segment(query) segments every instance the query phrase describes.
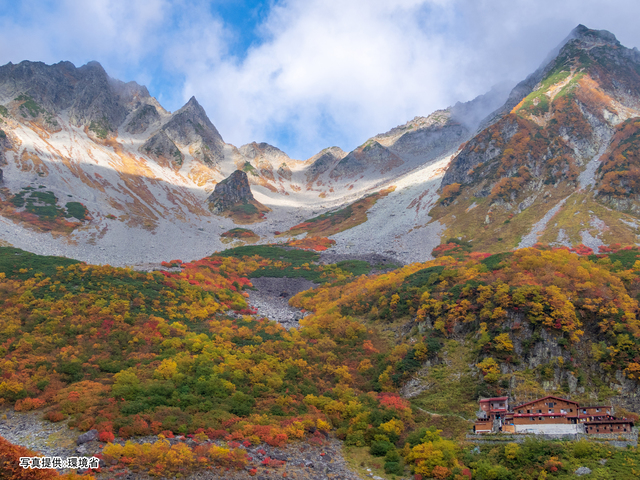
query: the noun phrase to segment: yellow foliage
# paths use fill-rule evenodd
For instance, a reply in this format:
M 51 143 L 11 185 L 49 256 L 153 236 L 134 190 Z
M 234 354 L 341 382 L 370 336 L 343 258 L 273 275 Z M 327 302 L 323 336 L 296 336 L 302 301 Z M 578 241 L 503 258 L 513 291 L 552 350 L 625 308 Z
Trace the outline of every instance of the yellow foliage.
M 505 447 L 504 451 L 505 455 L 506 458 L 512 460 L 517 458 L 520 453 L 520 447 L 518 444 L 514 443 L 508 443 Z
M 177 372 L 177 362 L 172 359 L 164 359 L 158 367 L 154 372 L 154 377 L 156 378 L 169 379 L 173 377 Z
M 331 430 L 331 425 L 330 423 L 326 421 L 321 419 L 317 419 L 316 426 L 319 430 L 327 431 L 327 432 Z
M 399 436 L 403 433 L 404 429 L 404 423 L 400 420 L 396 419 L 392 419 L 387 422 L 380 425 L 380 427 L 383 431 L 387 433 L 391 433 L 395 434 Z
M 360 362 L 360 363 L 357 368 L 358 372 L 362 373 L 367 371 L 374 367 L 369 359 L 365 359 Z
M 485 381 L 492 383 L 497 381 L 500 373 L 499 367 L 496 361 L 492 357 L 488 357 L 478 364 L 476 366 L 483 371 Z
M 508 333 L 502 333 L 494 338 L 495 348 L 500 351 L 513 351 L 513 344 Z

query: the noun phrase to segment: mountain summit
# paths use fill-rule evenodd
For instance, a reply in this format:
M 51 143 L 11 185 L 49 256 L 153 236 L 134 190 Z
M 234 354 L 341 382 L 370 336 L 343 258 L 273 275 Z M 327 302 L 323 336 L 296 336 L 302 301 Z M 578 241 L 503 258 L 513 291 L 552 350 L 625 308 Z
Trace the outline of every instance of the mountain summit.
M 636 235 L 628 229 L 628 222 L 636 222 L 630 213 L 638 210 L 640 189 L 634 182 L 637 158 L 629 155 L 629 141 L 634 142 L 637 119 L 640 114 L 640 52 L 622 47 L 612 33 L 587 29 L 581 25 L 574 30 L 555 55 L 539 72 L 514 88 L 507 102 L 491 123 L 466 144 L 452 162 L 442 181 L 442 200 L 431 213 L 448 227 L 447 235 L 465 238 L 480 248 L 504 249 L 530 245 L 538 241 L 568 245 L 579 243 L 597 244 L 624 241 L 635 243 Z M 621 157 L 618 152 L 622 143 L 626 145 Z

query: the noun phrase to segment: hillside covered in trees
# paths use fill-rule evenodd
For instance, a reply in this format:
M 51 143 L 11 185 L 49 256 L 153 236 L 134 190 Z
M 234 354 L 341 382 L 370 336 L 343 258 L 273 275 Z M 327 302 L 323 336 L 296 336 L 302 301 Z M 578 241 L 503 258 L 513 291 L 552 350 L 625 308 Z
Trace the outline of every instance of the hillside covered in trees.
M 270 246 L 239 247 L 195 262 L 168 261 L 166 271 L 143 273 L 127 269 L 90 265 L 58 257 L 43 257 L 5 246 L 0 253 L 0 348 L 2 352 L 0 398 L 17 411 L 39 410 L 49 421 L 66 421 L 78 431 L 97 429 L 103 442 L 157 434 L 169 439 L 181 434 L 197 440 L 197 447 L 159 442 L 147 447 L 106 445 L 102 456 L 120 466 L 157 474 L 184 473 L 205 464 L 242 467 L 247 461 L 241 445 L 262 444 L 281 446 L 300 440 L 323 442 L 325 432 L 344 441 L 346 448 L 372 459 L 380 455 L 379 468 L 389 475 L 417 474 L 417 478 L 539 478 L 540 470 L 559 479 L 582 460 L 611 458 L 601 469 L 608 476 L 621 467 L 619 478 L 633 478 L 628 467 L 640 459 L 637 450 L 619 452 L 594 445 L 576 444 L 567 448 L 533 442 L 474 453 L 462 441 L 472 425 L 478 397 L 508 395 L 518 402 L 549 393 L 588 403 L 609 402 L 629 418 L 640 410 L 635 392 L 640 378 L 640 330 L 638 312 L 640 289 L 640 249 L 615 245 L 596 253 L 583 246 L 573 250 L 540 246 L 494 255 L 473 252 L 466 242 L 454 240 L 435 249 L 436 259 L 372 275 L 366 262 L 353 261 L 321 266 L 317 252 Z M 247 307 L 252 277 L 269 276 L 274 271 L 313 280 L 321 286 L 296 295 L 289 303 L 309 312 L 298 329 L 286 330 Z M 225 446 L 205 442 L 210 439 L 227 442 Z

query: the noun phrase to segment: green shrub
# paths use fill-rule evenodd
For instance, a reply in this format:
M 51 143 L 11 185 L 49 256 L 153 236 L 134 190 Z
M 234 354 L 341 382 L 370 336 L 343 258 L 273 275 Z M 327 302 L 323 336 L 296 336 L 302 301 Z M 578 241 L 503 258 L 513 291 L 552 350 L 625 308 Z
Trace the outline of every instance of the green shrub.
M 503 466 L 499 465 L 493 465 L 488 461 L 485 460 L 478 462 L 474 477 L 474 479 L 483 480 L 514 480 L 515 478 L 513 473 Z
M 237 392 L 231 397 L 230 408 L 230 412 L 240 417 L 246 417 L 250 415 L 253 407 L 255 403 L 255 399 L 241 392 Z
M 385 473 L 390 474 L 401 475 L 404 473 L 404 469 L 401 463 L 399 462 L 385 462 L 384 467 L 384 469 Z
M 336 263 L 339 269 L 350 272 L 353 276 L 358 276 L 370 273 L 371 267 L 369 263 L 365 261 L 357 260 L 347 260 L 341 261 Z
M 388 450 L 385 456 L 385 461 L 388 462 L 399 462 L 401 461 L 401 457 L 397 449 L 393 448 L 389 450 Z
M 99 121 L 91 121 L 89 126 L 89 130 L 94 132 L 98 137 L 102 139 L 106 139 L 108 134 L 111 130 L 108 118 L 105 116 Z
M 406 441 L 412 447 L 414 447 L 422 443 L 422 439 L 426 434 L 428 429 L 423 427 L 418 430 L 416 430 L 411 433 L 407 436 Z
M 378 457 L 385 456 L 389 450 L 393 449 L 395 447 L 388 441 L 383 440 L 381 441 L 375 441 L 371 444 L 370 449 L 370 454 Z
M 575 458 L 587 458 L 591 457 L 595 454 L 597 454 L 595 446 L 592 442 L 583 439 L 573 443 L 572 448 L 572 453 Z
M 20 110 L 23 117 L 27 117 L 26 112 L 32 117 L 37 117 L 39 113 L 45 111 L 42 107 L 35 102 L 33 98 L 24 94 L 22 94 L 14 100 L 23 102 L 20 106 Z
M 31 277 L 37 273 L 42 273 L 46 276 L 52 276 L 56 274 L 56 267 L 61 266 L 66 267 L 72 264 L 81 263 L 78 261 L 62 257 L 48 256 L 41 256 L 12 247 L 0 247 L 0 272 L 6 273 L 7 277 L 17 278 L 23 280 Z M 26 269 L 27 273 L 20 273 L 19 269 Z
M 68 202 L 65 206 L 67 210 L 67 217 L 73 217 L 79 220 L 85 220 L 88 213 L 88 210 L 81 203 L 77 202 Z
M 480 261 L 480 263 L 486 266 L 490 271 L 497 270 L 504 267 L 499 265 L 505 260 L 512 256 L 514 254 L 511 252 L 505 252 L 492 255 Z
M 345 441 L 345 444 L 351 446 L 363 447 L 366 446 L 366 441 L 364 435 L 360 430 L 356 432 L 347 434 Z

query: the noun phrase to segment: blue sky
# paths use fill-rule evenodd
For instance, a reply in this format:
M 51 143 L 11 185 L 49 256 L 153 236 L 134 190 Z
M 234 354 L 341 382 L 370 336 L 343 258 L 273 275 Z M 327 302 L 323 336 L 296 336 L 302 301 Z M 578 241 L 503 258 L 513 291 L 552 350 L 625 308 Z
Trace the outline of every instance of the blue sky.
M 546 56 L 579 22 L 591 28 L 611 30 L 626 47 L 640 46 L 640 31 L 636 26 L 640 5 L 636 0 L 277 0 L 265 1 L 233 0 L 25 0 L 21 2 L 0 0 L 0 64 L 30 60 L 54 63 L 67 59 L 78 66 L 92 60 L 99 61 L 113 78 L 141 83 L 169 110 L 177 110 L 194 94 L 226 141 L 238 146 L 253 141 L 273 143 L 294 158 L 306 159 L 323 148 L 336 145 L 348 151 L 363 143 L 367 138 L 419 116 L 484 93 L 503 80 L 519 81 L 536 68 Z

